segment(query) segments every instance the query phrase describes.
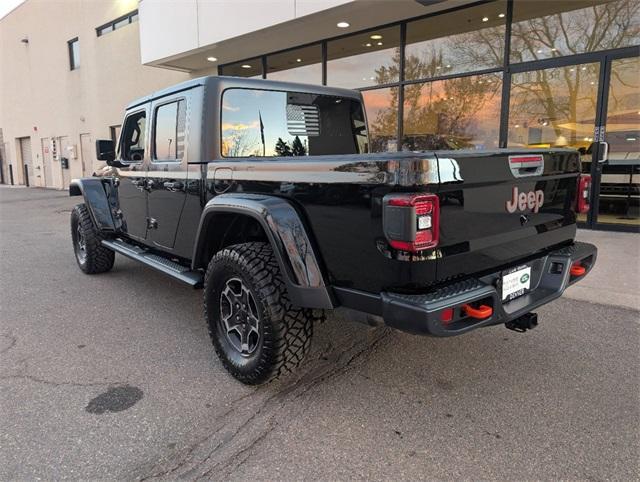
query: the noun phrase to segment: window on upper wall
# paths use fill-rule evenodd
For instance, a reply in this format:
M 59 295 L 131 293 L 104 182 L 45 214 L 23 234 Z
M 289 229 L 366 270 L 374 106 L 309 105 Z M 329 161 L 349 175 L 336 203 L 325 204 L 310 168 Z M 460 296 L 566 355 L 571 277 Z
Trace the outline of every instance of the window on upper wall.
M 155 115 L 155 122 L 153 143 L 154 161 L 171 161 L 182 160 L 184 153 L 185 129 L 186 112 L 185 111 L 186 104 L 184 100 L 181 100 L 165 104 L 156 108 Z
M 101 36 L 105 34 L 135 22 L 138 20 L 138 10 L 133 11 L 128 13 L 111 21 L 96 28 L 96 32 L 97 36 Z
M 398 91 L 397 87 L 369 90 L 362 92 L 364 100 L 369 128 L 370 152 L 376 152 L 397 151 Z
M 398 25 L 390 28 L 383 28 L 327 42 L 327 84 L 331 86 L 351 88 L 358 88 L 393 83 L 399 81 L 400 49 L 400 29 Z
M 70 70 L 75 70 L 79 68 L 80 64 L 79 41 L 77 37 L 73 39 L 68 41 L 68 50 Z
M 363 153 L 368 151 L 366 126 L 361 103 L 354 99 L 306 93 L 231 88 L 224 91 L 222 99 L 221 128 L 221 154 L 225 157 L 253 157 L 322 155 Z
M 221 75 L 254 78 L 262 78 L 262 58 L 258 57 L 256 58 L 231 64 L 221 66 Z
M 510 62 L 514 63 L 623 47 L 640 44 L 640 2 L 636 0 L 598 1 L 591 0 L 557 1 L 519 0 L 514 3 L 513 22 L 511 36 L 511 45 Z
M 319 44 L 267 56 L 267 78 L 273 80 L 297 82 L 320 85 L 322 82 L 322 50 Z
M 502 73 L 471 76 L 408 85 L 404 86 L 403 133 L 402 150 L 490 149 L 498 147 L 502 82 Z
M 502 66 L 504 55 L 505 29 L 507 5 L 507 1 L 497 1 L 437 16 L 427 18 L 407 23 L 405 58 L 405 80 L 416 80 L 498 67 Z

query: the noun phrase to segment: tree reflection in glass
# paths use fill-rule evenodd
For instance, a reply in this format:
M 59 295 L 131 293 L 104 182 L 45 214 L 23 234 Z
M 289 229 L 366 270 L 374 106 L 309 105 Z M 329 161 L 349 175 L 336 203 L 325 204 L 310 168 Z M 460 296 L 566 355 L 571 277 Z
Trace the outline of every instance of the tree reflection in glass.
M 597 1 L 576 0 L 572 2 L 546 2 L 526 0 L 514 2 L 514 16 L 511 37 L 511 50 L 510 59 L 512 63 L 625 47 L 640 44 L 640 4 L 639 0 Z
M 597 63 L 546 69 L 513 74 L 511 87 L 508 146 L 537 147 L 569 147 L 582 148 L 584 153 L 592 141 L 596 110 L 599 70 L 601 66 Z
M 404 86 L 403 150 L 478 148 L 482 149 L 497 147 L 498 143 L 501 84 L 501 73 L 472 76 L 408 85 Z M 369 123 L 372 150 L 376 152 L 397 150 L 398 87 L 363 92 Z M 436 70 L 437 60 L 433 58 L 427 60 L 411 55 L 405 59 L 405 67 L 423 77 L 427 77 Z M 384 66 L 376 70 L 378 84 L 384 84 L 389 76 L 395 75 L 394 69 L 399 65 L 399 52 L 395 53 L 392 66 Z

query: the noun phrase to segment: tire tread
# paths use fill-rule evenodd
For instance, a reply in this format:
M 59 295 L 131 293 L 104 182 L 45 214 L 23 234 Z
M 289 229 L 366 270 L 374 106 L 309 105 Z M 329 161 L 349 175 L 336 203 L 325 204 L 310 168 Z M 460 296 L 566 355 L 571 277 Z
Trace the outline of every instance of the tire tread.
M 106 272 L 113 268 L 115 257 L 115 253 L 101 244 L 102 240 L 106 238 L 96 229 L 85 203 L 74 206 L 72 213 L 72 220 L 71 224 L 72 234 L 72 239 L 75 239 L 73 231 L 74 227 L 74 216 L 80 225 L 84 235 L 87 247 L 87 258 L 84 266 L 79 263 L 81 270 L 87 274 L 96 274 Z
M 278 378 L 285 374 L 292 372 L 300 365 L 310 348 L 314 322 L 317 317 L 312 309 L 296 307 L 291 304 L 279 266 L 270 244 L 262 242 L 250 242 L 231 246 L 221 250 L 212 257 L 205 276 L 205 315 L 209 323 L 209 332 L 217 353 L 225 368 L 243 383 L 252 384 L 264 383 Z M 258 366 L 252 374 L 241 373 L 234 365 L 229 363 L 216 339 L 215 328 L 211 324 L 210 309 L 217 309 L 217 304 L 213 307 L 209 306 L 207 285 L 213 282 L 214 272 L 220 263 L 230 263 L 236 265 L 250 276 L 258 295 L 256 302 L 262 305 L 263 314 L 264 346 Z

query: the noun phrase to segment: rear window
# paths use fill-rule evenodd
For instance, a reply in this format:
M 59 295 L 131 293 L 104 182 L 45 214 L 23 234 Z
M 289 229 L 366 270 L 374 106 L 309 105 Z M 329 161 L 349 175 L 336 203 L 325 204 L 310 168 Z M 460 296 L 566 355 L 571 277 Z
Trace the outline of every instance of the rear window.
M 361 103 L 353 99 L 316 94 L 250 89 L 233 88 L 225 91 L 222 98 L 221 127 L 221 153 L 223 157 L 261 157 L 354 154 L 368 152 L 368 141 L 365 121 Z

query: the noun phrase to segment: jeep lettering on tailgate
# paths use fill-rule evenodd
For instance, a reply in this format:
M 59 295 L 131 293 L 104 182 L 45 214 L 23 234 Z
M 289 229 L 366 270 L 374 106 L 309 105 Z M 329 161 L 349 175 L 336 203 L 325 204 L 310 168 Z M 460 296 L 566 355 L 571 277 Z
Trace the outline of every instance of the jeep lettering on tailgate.
M 544 200 L 544 192 L 540 190 L 519 193 L 517 186 L 512 188 L 512 199 L 506 202 L 506 208 L 507 212 L 512 213 L 528 209 L 535 213 L 539 211 L 543 204 Z

